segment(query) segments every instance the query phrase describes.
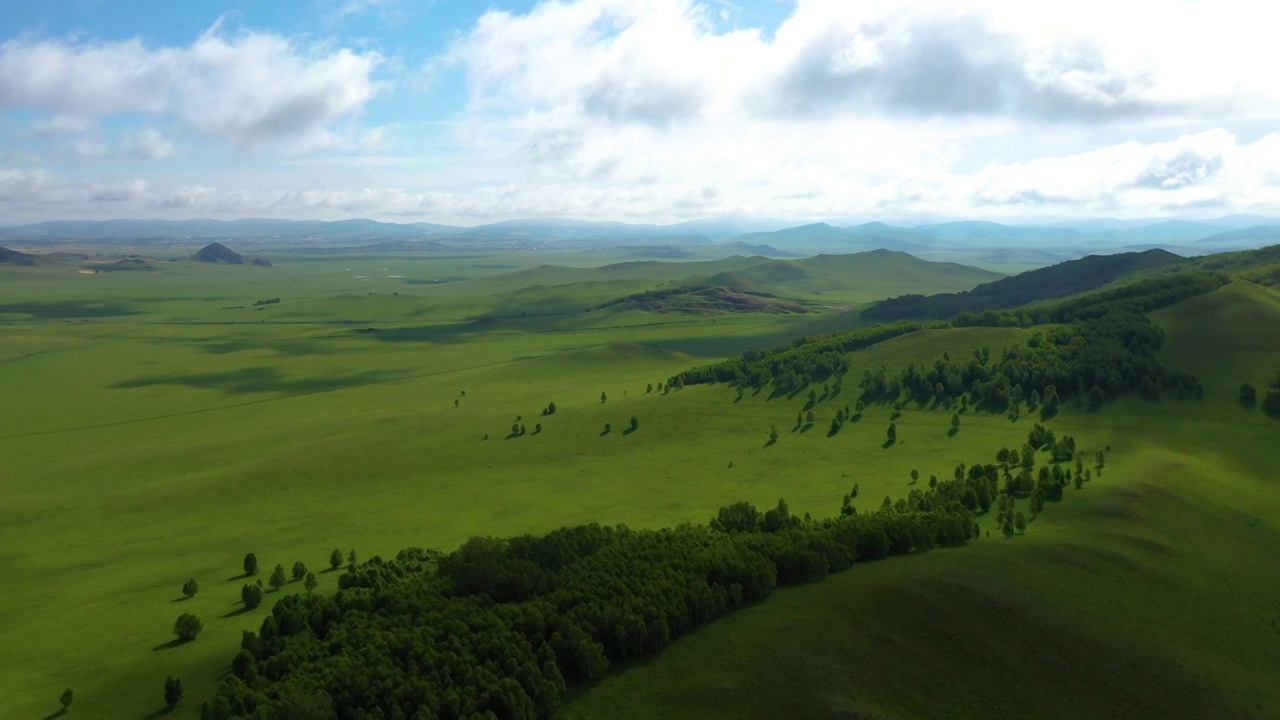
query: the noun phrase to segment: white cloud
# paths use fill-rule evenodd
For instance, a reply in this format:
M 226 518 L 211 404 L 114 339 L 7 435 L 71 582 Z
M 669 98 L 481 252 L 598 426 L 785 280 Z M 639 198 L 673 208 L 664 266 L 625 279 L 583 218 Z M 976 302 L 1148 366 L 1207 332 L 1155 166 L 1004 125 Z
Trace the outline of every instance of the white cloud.
M 250 191 L 207 184 L 164 187 L 141 179 L 109 184 L 82 183 L 37 171 L 0 170 L 0 208 L 19 216 L 23 208 L 70 217 L 140 216 L 179 217 L 275 216 L 301 218 L 379 217 L 391 220 L 427 219 L 464 224 L 531 215 L 554 215 L 639 221 L 670 221 L 701 216 L 732 213 L 777 214 L 800 221 L 851 215 L 899 217 L 921 215 L 1026 219 L 1029 215 L 1095 213 L 1142 216 L 1169 210 L 1197 216 L 1237 212 L 1273 212 L 1280 207 L 1280 132 L 1243 144 L 1224 130 L 1213 130 L 1162 143 L 1124 143 L 1079 154 L 992 165 L 970 174 L 951 173 L 944 162 L 929 165 L 934 151 L 926 142 L 907 149 L 917 170 L 896 174 L 891 166 L 894 155 L 873 156 L 871 138 L 835 153 L 804 155 L 800 163 L 787 159 L 803 150 L 798 141 L 787 141 L 776 154 L 742 157 L 728 140 L 718 145 L 705 136 L 706 151 L 676 164 L 675 148 L 651 148 L 656 157 L 620 161 L 604 170 L 607 182 L 566 173 L 515 183 L 499 181 L 441 190 L 420 190 L 407 185 L 325 186 Z M 395 162 L 365 164 L 379 174 L 397 172 Z M 867 159 L 862 174 L 842 172 L 859 157 Z M 702 163 L 709 172 L 680 174 Z M 414 177 L 416 171 L 407 168 L 398 178 Z
M 122 146 L 123 152 L 129 157 L 140 160 L 152 160 L 168 158 L 174 154 L 174 145 L 172 141 L 153 128 L 146 128 L 125 136 Z
M 465 66 L 478 108 L 549 110 L 568 106 L 605 119 L 660 123 L 702 116 L 807 116 L 880 112 L 898 115 L 1013 115 L 1048 120 L 1093 120 L 1101 118 L 1215 112 L 1229 106 L 1242 113 L 1260 106 L 1274 109 L 1280 94 L 1261 55 L 1266 23 L 1241 28 L 1237 18 L 1251 11 L 1241 3 L 1229 2 L 1237 11 L 1192 1 L 1104 3 L 1091 0 L 1055 7 L 973 2 L 802 0 L 770 40 L 755 30 L 717 31 L 714 6 L 689 0 L 582 0 L 541 3 L 525 15 L 490 10 L 450 50 L 448 61 Z M 1158 16 L 1160 32 L 1151 31 Z
M 1268 56 L 1270 23 L 1243 0 L 1079 0 L 1065 5 L 957 0 L 799 0 L 777 28 L 747 28 L 750 12 L 721 0 L 545 0 L 524 13 L 487 11 L 427 67 L 442 98 L 453 92 L 444 75 L 457 72 L 466 82 L 466 105 L 446 120 L 402 116 L 365 124 L 365 109 L 382 88 L 374 76 L 398 70 L 375 53 L 302 42 L 268 33 L 210 31 L 186 47 L 153 48 L 137 40 L 112 43 L 21 38 L 0 44 L 0 111 L 29 107 L 49 114 L 41 131 L 62 148 L 77 136 L 93 152 L 99 117 L 142 113 L 144 130 L 121 138 L 120 157 L 172 157 L 174 136 L 183 139 L 183 158 L 199 156 L 186 142 L 203 134 L 249 150 L 237 163 L 155 164 L 139 186 L 32 175 L 0 175 L 0 190 L 30 199 L 29 214 L 58 210 L 83 215 L 377 217 L 473 223 L 532 214 L 665 222 L 721 213 L 763 214 L 790 218 L 952 216 L 1026 220 L 1041 215 L 1149 216 L 1173 209 L 1193 215 L 1233 212 L 1280 214 L 1280 132 L 1280 96 Z M 346 16 L 402 6 L 366 0 L 315 0 Z M 341 149 L 281 161 L 256 150 Z M 419 155 L 395 154 L 418 142 Z M 25 207 L 0 198 L 11 214 Z M 437 122 L 455 123 L 442 137 Z
M 95 118 L 124 113 L 139 113 L 172 117 L 206 135 L 226 140 L 241 148 L 274 148 L 302 150 L 342 143 L 334 128 L 339 121 L 357 115 L 379 90 L 371 75 L 381 59 L 378 53 L 305 46 L 276 34 L 247 32 L 225 37 L 216 26 L 186 47 L 149 48 L 139 39 L 112 42 L 21 38 L 0 42 L 0 109 L 33 109 L 54 113 L 47 126 L 69 125 L 67 118 Z

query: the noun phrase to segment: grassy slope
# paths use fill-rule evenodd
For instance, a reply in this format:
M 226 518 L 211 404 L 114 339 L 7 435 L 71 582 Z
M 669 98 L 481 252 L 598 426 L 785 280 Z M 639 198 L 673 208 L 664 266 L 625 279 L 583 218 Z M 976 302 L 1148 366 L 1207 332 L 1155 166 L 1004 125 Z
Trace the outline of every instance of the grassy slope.
M 887 419 L 877 411 L 831 440 L 824 433 L 835 407 L 820 406 L 818 426 L 764 449 L 770 423 L 789 430 L 801 401 L 732 400 L 723 388 L 693 388 L 666 396 L 645 396 L 644 387 L 691 365 L 805 332 L 848 327 L 849 317 L 834 312 L 792 323 L 775 318 L 708 318 L 682 323 L 618 312 L 591 329 L 558 329 L 551 318 L 530 318 L 505 327 L 451 329 L 473 300 L 425 286 L 395 297 L 397 278 L 428 268 L 405 263 L 340 261 L 285 264 L 269 269 L 175 264 L 148 274 L 77 275 L 74 268 L 6 271 L 0 347 L 0 457 L 6 458 L 0 480 L 0 566 L 9 584 L 0 608 L 0 717 L 41 717 L 53 711 L 62 687 L 76 688 L 76 713 L 85 717 L 142 718 L 159 709 L 164 676 L 183 677 L 188 717 L 224 671 L 244 629 L 256 629 L 266 608 L 236 616 L 241 557 L 253 550 L 264 570 L 300 559 L 319 570 L 333 547 L 389 555 L 408 545 L 452 547 L 471 535 L 520 533 L 597 520 L 648 527 L 708 519 L 723 503 L 743 495 L 764 504 L 785 496 L 797 512 L 831 513 L 850 482 L 843 474 L 874 463 L 883 470 L 860 480 L 865 493 L 898 494 L 912 456 L 885 457 L 879 446 Z M 956 446 L 933 416 L 899 421 L 905 439 L 935 457 Z M 180 611 L 202 617 L 205 633 L 189 646 L 162 648 Z M 867 362 L 893 361 L 928 336 L 902 338 L 862 357 Z M 964 347 L 1018 336 L 1022 331 L 974 329 L 951 338 Z M 462 261 L 444 271 L 473 276 L 494 271 L 491 259 Z M 545 433 L 503 440 L 517 414 L 529 429 L 542 421 Z M 189 576 L 202 585 L 195 600 L 174 603 Z M 384 332 L 362 335 L 351 330 L 372 318 Z M 253 311 L 254 299 L 284 297 L 282 304 Z M 620 432 L 633 413 L 642 421 L 638 434 Z M 541 419 L 539 409 L 554 399 L 561 412 Z M 991 419 L 990 431 L 1012 438 L 1012 431 Z M 397 327 L 418 332 L 388 338 Z M 619 429 L 601 438 L 605 421 Z M 322 574 L 322 591 L 335 580 Z
M 587 692 L 563 714 L 566 718 L 711 717 L 913 718 L 1040 717 L 1271 718 L 1280 714 L 1279 598 L 1273 578 L 1280 555 L 1280 497 L 1273 478 L 1277 424 L 1233 402 L 1241 379 L 1272 376 L 1280 340 L 1280 295 L 1239 281 L 1155 315 L 1168 334 L 1165 361 L 1200 374 L 1209 394 L 1203 405 L 1122 403 L 1095 416 L 1066 413 L 1051 426 L 1075 435 L 1085 449 L 1111 443 L 1116 448 L 1105 474 L 1049 510 L 1022 536 L 1009 541 L 985 538 L 971 547 L 854 568 L 819 585 L 796 589 L 706 629 L 648 664 L 609 678 Z

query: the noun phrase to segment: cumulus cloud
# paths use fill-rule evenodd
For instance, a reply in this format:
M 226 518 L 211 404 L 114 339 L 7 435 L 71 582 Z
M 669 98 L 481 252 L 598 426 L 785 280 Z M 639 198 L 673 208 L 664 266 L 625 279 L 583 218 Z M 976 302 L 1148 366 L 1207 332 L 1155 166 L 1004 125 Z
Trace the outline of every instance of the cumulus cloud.
M 335 144 L 334 124 L 359 113 L 379 90 L 371 75 L 382 59 L 377 53 L 305 46 L 273 33 L 245 32 L 228 36 L 215 27 L 188 46 L 152 48 L 138 39 L 110 42 L 70 39 L 17 38 L 0 43 L 0 109 L 33 109 L 53 113 L 48 127 L 67 127 L 70 118 L 85 119 L 125 113 L 139 113 L 172 117 L 206 135 L 223 139 L 243 148 L 275 147 L 305 149 Z
M 445 60 L 465 67 L 477 107 L 547 110 L 568 107 L 612 120 L 661 123 L 709 115 L 805 117 L 830 114 L 999 115 L 1073 121 L 1218 110 L 1261 100 L 1273 107 L 1280 93 L 1258 68 L 1241 75 L 1238 65 L 1262 57 L 1242 57 L 1240 47 L 1264 38 L 1255 30 L 1225 24 L 1232 14 L 1197 2 L 1134 2 L 1149 12 L 1139 13 L 1090 0 L 1054 8 L 1038 5 L 1030 10 L 986 2 L 802 0 L 769 39 L 756 29 L 720 29 L 713 5 L 686 0 L 579 0 L 541 3 L 525 15 L 490 10 L 453 47 Z M 1211 70 L 1187 68 L 1188 54 L 1204 65 L 1231 72 L 1210 83 Z M 1159 17 L 1162 33 L 1151 32 L 1154 17 Z
M 315 152 L 280 163 L 267 159 L 204 172 L 169 161 L 141 184 L 100 183 L 15 170 L 0 176 L 0 192 L 31 198 L 29 206 L 85 215 L 377 217 L 471 223 L 533 214 L 667 222 L 712 214 L 764 214 L 802 221 L 854 216 L 900 218 L 924 215 L 1025 219 L 1044 214 L 1146 216 L 1172 208 L 1192 214 L 1280 211 L 1280 133 L 1256 136 L 1280 127 L 1280 92 L 1267 57 L 1269 26 L 1245 0 L 1079 0 L 1059 5 L 971 0 L 797 0 L 774 27 L 753 27 L 750 12 L 721 0 L 542 0 L 523 12 L 487 10 L 428 65 L 441 99 L 453 97 L 450 72 L 465 82 L 465 104 L 446 120 L 398 117 L 377 128 L 362 124 L 366 107 L 400 66 L 370 52 L 294 40 L 271 33 L 210 31 L 185 47 L 151 47 L 140 41 L 21 38 L 0 43 L 0 110 L 33 109 L 47 114 L 32 127 L 37 144 L 98 153 L 99 119 L 121 113 L 149 128 L 112 137 L 115 158 L 172 158 L 176 137 L 193 158 L 204 149 L 188 141 L 210 136 L 246 150 L 340 148 L 344 157 Z M 405 5 L 357 0 L 316 0 L 319 6 L 349 17 Z M 423 154 L 395 156 L 412 144 Z M 0 198 L 11 214 L 23 206 Z

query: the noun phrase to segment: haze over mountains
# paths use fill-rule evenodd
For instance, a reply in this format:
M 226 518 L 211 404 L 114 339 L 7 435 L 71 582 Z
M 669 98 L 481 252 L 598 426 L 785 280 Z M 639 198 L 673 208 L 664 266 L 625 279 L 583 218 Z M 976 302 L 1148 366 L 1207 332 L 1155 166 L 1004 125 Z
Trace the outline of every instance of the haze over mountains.
M 1230 216 L 1211 220 L 1158 219 L 1140 220 L 1090 219 L 1039 226 L 1014 226 L 982 221 L 963 221 L 904 226 L 875 222 L 847 225 L 822 222 L 799 225 L 775 218 L 735 217 L 708 218 L 668 225 L 584 221 L 560 218 L 515 220 L 469 227 L 421 223 L 398 224 L 362 219 L 335 221 L 301 221 L 266 219 L 217 220 L 199 219 L 181 221 L 153 220 L 59 221 L 0 228 L 0 237 L 21 245 L 86 240 L 141 244 L 180 244 L 214 240 L 326 245 L 336 243 L 360 245 L 387 241 L 431 242 L 443 247 L 585 248 L 590 247 L 649 246 L 693 247 L 729 243 L 766 247 L 781 254 L 806 254 L 890 249 L 924 255 L 939 255 L 954 251 L 995 250 L 1044 251 L 1047 261 L 1092 253 L 1159 248 L 1190 254 L 1257 247 L 1280 240 L 1280 217 Z

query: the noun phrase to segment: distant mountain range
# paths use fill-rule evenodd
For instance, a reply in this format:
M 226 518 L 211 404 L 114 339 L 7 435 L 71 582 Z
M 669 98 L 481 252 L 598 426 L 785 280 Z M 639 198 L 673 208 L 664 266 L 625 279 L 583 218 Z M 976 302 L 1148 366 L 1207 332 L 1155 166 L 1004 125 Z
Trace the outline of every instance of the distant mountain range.
M 468 227 L 421 223 L 398 224 L 362 219 L 338 221 L 251 219 L 228 221 L 201 219 L 177 221 L 153 220 L 60 221 L 0 228 L 0 238 L 13 244 L 34 245 L 86 240 L 115 243 L 183 246 L 218 240 L 320 246 L 338 243 L 362 246 L 384 243 L 435 243 L 443 247 L 483 247 L 570 248 L 648 246 L 688 248 L 733 242 L 765 247 L 777 255 L 856 252 L 877 249 L 940 255 L 953 250 L 998 249 L 1010 248 L 1076 257 L 1091 253 L 1163 248 L 1193 254 L 1257 247 L 1280 241 L 1280 218 L 1231 216 L 1212 220 L 1151 219 L 1147 221 L 1096 219 L 1040 226 L 1015 226 L 979 221 L 946 222 L 907 227 L 875 222 L 844 226 L 829 223 L 793 224 L 777 218 L 721 217 L 664 225 L 585 221 L 559 218 L 518 220 Z

